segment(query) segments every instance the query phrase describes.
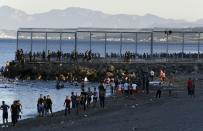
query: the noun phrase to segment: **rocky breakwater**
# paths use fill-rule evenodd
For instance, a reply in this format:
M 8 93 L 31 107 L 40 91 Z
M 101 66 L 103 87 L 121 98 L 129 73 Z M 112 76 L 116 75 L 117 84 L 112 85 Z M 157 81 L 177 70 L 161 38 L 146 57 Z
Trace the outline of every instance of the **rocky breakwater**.
M 103 80 L 107 77 L 123 77 L 127 76 L 133 79 L 143 73 L 147 73 L 151 72 L 149 71 L 153 69 L 158 77 L 160 69 L 164 70 L 165 71 L 167 76 L 170 76 L 178 73 L 179 74 L 188 74 L 193 72 L 196 73 L 202 73 L 203 71 L 203 63 L 193 64 L 195 63 L 147 63 L 149 64 L 143 63 L 90 63 L 86 62 L 87 63 L 37 63 L 39 64 L 33 63 L 27 63 L 23 64 L 17 63 L 12 63 L 5 69 L 3 73 L 4 77 L 11 78 L 17 78 L 23 80 L 55 80 L 59 79 L 65 81 L 71 81 L 73 80 L 82 81 L 86 76 L 90 82 L 97 82 Z

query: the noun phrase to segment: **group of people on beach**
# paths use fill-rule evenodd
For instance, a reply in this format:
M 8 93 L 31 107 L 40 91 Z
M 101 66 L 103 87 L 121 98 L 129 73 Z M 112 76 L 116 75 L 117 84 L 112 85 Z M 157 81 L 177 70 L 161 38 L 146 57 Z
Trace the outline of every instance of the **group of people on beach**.
M 68 113 L 69 115 L 71 111 L 71 106 L 74 111 L 75 109 L 77 114 L 78 114 L 80 110 L 86 111 L 86 109 L 91 107 L 92 97 L 93 99 L 93 107 L 95 108 L 97 104 L 98 98 L 99 96 L 100 103 L 100 107 L 103 108 L 104 108 L 105 98 L 106 94 L 106 90 L 103 83 L 101 83 L 98 88 L 99 92 L 98 94 L 96 87 L 92 92 L 90 88 L 89 87 L 87 91 L 85 91 L 84 84 L 81 85 L 81 91 L 80 96 L 78 92 L 74 93 L 75 92 L 72 92 L 70 97 L 68 96 L 67 95 L 64 102 L 65 110 L 65 115 L 66 117 Z M 37 103 L 38 115 L 44 117 L 42 116 L 48 115 L 49 111 L 50 111 L 52 117 L 53 117 L 52 110 L 52 101 L 49 95 L 46 97 L 41 94 L 40 93 L 40 98 L 39 98 Z
M 8 111 L 10 107 L 11 115 L 11 120 L 14 127 L 20 118 L 21 120 L 21 115 L 19 114 L 22 114 L 22 105 L 20 104 L 20 100 L 16 100 L 16 102 L 15 100 L 11 106 L 10 106 L 5 103 L 5 101 L 2 101 L 2 105 L 0 107 L 1 110 L 3 110 L 2 119 L 3 117 L 3 125 L 6 127 L 8 127 Z

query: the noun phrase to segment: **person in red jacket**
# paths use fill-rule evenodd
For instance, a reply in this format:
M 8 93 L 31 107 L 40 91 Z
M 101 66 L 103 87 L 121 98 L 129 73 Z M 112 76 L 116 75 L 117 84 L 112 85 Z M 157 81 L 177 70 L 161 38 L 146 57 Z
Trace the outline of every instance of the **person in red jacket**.
M 189 95 L 191 95 L 192 82 L 191 78 L 190 77 L 187 84 L 188 94 Z
M 64 103 L 65 107 L 65 117 L 67 114 L 67 109 L 69 114 L 70 114 L 70 107 L 71 101 L 68 96 L 67 96 Z

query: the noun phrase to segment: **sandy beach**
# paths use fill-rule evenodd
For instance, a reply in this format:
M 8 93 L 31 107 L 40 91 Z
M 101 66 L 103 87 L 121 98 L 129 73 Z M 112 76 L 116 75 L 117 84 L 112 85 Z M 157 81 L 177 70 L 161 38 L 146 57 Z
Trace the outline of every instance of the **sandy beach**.
M 203 89 L 200 88 L 203 83 L 199 77 L 200 80 L 196 81 L 196 97 L 192 98 L 187 95 L 186 84 L 188 76 L 181 79 L 180 76 L 176 76 L 180 78 L 179 81 L 175 81 L 174 86 L 175 86 L 172 93 L 172 97 L 168 97 L 168 92 L 165 88 L 162 93 L 161 99 L 155 98 L 155 91 L 151 91 L 149 95 L 147 95 L 143 92 L 139 92 L 136 96 L 112 96 L 106 99 L 106 106 L 103 110 L 97 106 L 97 108 L 92 108 L 87 109 L 87 112 L 80 111 L 79 115 L 76 115 L 76 111 L 72 110 L 70 115 L 64 117 L 64 111 L 54 113 L 54 117 L 39 117 L 22 120 L 14 127 L 5 128 L 1 128 L 1 130 L 16 131 L 53 131 L 57 130 L 86 131 L 104 131 L 102 130 L 111 131 L 131 131 L 135 130 L 142 131 L 202 131 L 203 126 L 202 122 L 203 118 L 202 117 L 203 113 L 202 111 L 203 107 L 202 103 L 203 99 Z

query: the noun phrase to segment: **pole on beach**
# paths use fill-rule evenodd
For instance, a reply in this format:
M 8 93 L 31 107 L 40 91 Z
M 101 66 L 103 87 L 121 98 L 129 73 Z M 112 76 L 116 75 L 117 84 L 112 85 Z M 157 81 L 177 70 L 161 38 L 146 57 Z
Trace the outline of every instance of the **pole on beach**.
M 153 30 L 151 33 L 151 59 L 153 55 Z
M 31 54 L 32 52 L 32 47 L 33 37 L 32 39 L 33 33 L 31 31 L 30 35 L 31 43 Z
M 90 35 L 90 39 L 89 37 L 90 41 L 90 52 L 92 49 L 92 36 L 91 38 L 92 34 L 91 31 L 89 35 Z
M 47 54 L 47 32 L 45 32 L 45 38 L 46 50 L 46 56 Z
M 166 54 L 167 60 L 169 56 L 168 47 L 168 37 L 169 35 L 167 31 L 166 42 L 167 42 L 166 45 L 167 43 L 166 47 L 167 45 L 166 50 Z
M 105 33 L 105 53 L 104 51 L 105 54 L 104 55 L 106 59 L 106 53 L 107 41 L 107 33 Z
M 184 43 L 185 45 L 184 38 L 184 31 L 182 34 L 182 60 L 184 57 Z
M 123 44 L 122 40 L 122 36 L 123 38 L 122 33 L 120 33 L 120 57 L 122 57 L 122 42 Z
M 62 33 L 60 33 L 60 53 L 62 49 Z
M 19 32 L 17 30 L 17 48 L 16 46 L 17 50 L 16 51 L 18 50 L 19 46 Z
M 200 43 L 201 33 L 199 33 L 198 44 L 198 61 L 200 57 Z

